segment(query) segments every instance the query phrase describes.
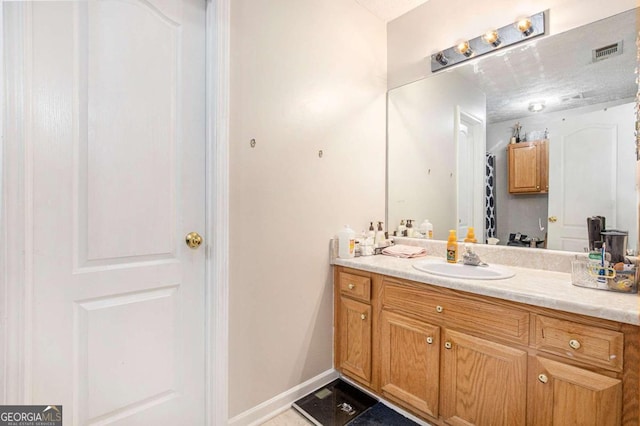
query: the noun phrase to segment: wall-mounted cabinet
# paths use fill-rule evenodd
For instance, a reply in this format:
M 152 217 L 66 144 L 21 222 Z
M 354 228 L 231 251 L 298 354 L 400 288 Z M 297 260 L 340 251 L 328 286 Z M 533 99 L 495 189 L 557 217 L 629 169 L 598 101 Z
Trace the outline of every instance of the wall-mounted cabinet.
M 639 424 L 637 393 L 640 383 L 640 329 L 634 326 L 471 294 L 373 273 L 338 267 L 335 272 L 336 285 L 335 364 L 338 370 L 376 394 L 435 424 L 468 425 L 523 425 L 582 424 L 610 426 Z
M 548 193 L 549 188 L 548 179 L 548 140 L 539 140 L 537 141 L 516 143 L 507 145 L 509 193 L 515 194 Z

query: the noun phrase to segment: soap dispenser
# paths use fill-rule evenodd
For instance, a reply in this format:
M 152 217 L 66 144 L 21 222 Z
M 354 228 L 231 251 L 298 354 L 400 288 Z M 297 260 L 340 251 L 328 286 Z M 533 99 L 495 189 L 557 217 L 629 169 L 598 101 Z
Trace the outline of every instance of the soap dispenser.
M 378 223 L 378 228 L 375 235 L 375 240 L 374 242 L 376 246 L 378 246 L 384 242 L 386 238 L 385 235 L 382 225 L 384 223 L 380 221 Z
M 474 228 L 472 227 L 468 227 L 466 238 L 464 240 L 465 243 L 477 243 L 477 239 L 475 237 Z
M 414 230 L 413 229 L 413 220 L 409 219 L 406 222 L 406 236 L 409 237 L 413 237 Z
M 370 222 L 370 226 L 368 230 L 367 236 L 370 238 L 375 239 L 375 229 L 373 223 L 374 222 Z
M 404 220 L 401 220 L 400 224 L 397 229 L 397 233 L 396 235 L 401 237 L 404 236 L 405 236 L 406 232 L 405 233 L 406 229 L 405 222 Z

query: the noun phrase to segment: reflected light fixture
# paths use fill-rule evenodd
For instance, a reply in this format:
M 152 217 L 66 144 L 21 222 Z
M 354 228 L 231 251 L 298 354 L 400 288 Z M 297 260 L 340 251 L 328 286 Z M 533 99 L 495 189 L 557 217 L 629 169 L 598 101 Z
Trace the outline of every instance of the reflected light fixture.
M 526 37 L 530 36 L 533 33 L 534 29 L 532 22 L 530 18 L 526 17 L 526 18 L 519 19 L 515 24 L 516 28 Z
M 430 55 L 431 71 L 436 72 L 441 70 L 478 57 L 482 55 L 496 51 L 515 44 L 527 41 L 531 39 L 545 34 L 546 30 L 546 21 L 548 18 L 548 11 L 543 11 L 523 18 L 499 28 L 493 28 L 481 35 L 477 37 L 469 39 L 464 39 L 451 47 L 437 51 Z
M 544 101 L 531 101 L 528 108 L 530 112 L 540 112 L 545 109 L 546 106 Z
M 465 40 L 458 43 L 455 47 L 455 51 L 463 55 L 467 58 L 471 57 L 474 53 L 470 46 L 469 42 Z
M 487 32 L 482 36 L 482 40 L 493 47 L 498 47 L 502 42 L 502 41 L 499 36 L 497 30 L 491 30 Z

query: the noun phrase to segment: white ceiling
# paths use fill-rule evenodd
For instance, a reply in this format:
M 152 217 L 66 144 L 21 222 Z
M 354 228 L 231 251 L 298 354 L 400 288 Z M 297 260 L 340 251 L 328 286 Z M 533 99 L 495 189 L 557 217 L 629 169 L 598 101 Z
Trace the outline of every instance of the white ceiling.
M 402 15 L 426 2 L 427 0 L 354 0 L 359 4 L 381 19 L 386 22 L 390 21 Z

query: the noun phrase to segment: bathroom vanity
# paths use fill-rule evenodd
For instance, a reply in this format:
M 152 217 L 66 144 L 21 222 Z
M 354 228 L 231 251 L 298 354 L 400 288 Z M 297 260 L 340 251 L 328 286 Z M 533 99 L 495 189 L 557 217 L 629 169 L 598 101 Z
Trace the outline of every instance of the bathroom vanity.
M 421 259 L 398 259 L 382 255 L 351 259 L 336 259 L 334 263 L 335 330 L 334 363 L 340 372 L 377 395 L 402 407 L 433 424 L 478 425 L 639 425 L 640 313 L 637 295 L 608 292 L 571 286 L 569 273 L 512 267 L 516 274 L 513 278 L 495 281 L 455 279 L 427 274 L 411 267 Z

